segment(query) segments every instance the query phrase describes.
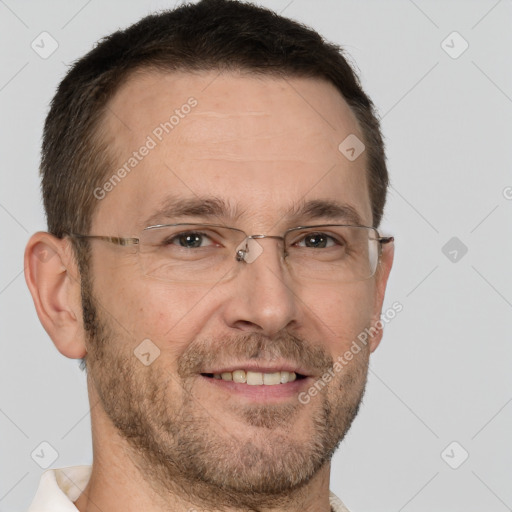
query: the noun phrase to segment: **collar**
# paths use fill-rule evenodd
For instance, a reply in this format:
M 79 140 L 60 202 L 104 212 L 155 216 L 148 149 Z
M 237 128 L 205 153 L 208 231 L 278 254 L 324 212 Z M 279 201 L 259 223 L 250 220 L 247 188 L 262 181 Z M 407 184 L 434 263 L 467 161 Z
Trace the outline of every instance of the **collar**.
M 36 494 L 27 512 L 79 512 L 74 503 L 85 488 L 90 478 L 92 470 L 92 466 L 88 465 L 84 465 L 53 469 L 49 469 L 43 472 Z M 341 501 L 334 493 L 330 492 L 329 498 L 331 507 L 331 512 L 350 512 Z

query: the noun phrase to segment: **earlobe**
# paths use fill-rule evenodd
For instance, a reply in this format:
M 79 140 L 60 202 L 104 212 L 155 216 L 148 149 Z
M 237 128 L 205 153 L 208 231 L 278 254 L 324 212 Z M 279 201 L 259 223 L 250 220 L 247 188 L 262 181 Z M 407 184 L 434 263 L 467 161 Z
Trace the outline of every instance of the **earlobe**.
M 46 232 L 38 232 L 31 237 L 26 247 L 24 262 L 26 281 L 34 302 L 38 316 L 44 328 L 53 341 L 57 349 L 65 356 L 71 358 L 81 358 L 85 356 L 86 352 L 81 310 L 80 282 L 79 275 L 71 245 L 68 239 L 60 239 Z
M 372 325 L 378 330 L 370 339 L 370 351 L 373 352 L 379 345 L 383 335 L 382 321 L 380 320 L 382 312 L 382 308 L 387 284 L 394 258 L 394 244 L 392 243 L 384 247 L 379 263 L 379 267 L 375 277 L 375 296 L 374 317 L 372 320 Z

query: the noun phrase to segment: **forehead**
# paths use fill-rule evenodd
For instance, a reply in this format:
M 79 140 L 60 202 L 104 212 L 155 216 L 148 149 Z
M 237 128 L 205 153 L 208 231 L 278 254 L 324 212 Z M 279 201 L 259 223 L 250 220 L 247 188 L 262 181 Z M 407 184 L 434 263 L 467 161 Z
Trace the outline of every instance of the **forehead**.
M 99 225 L 121 232 L 143 229 L 146 220 L 172 197 L 219 200 L 228 205 L 244 220 L 245 216 L 263 227 L 275 224 L 276 217 L 283 218 L 300 203 L 312 200 L 336 201 L 348 205 L 358 212 L 363 222 L 372 223 L 366 174 L 366 154 L 350 162 L 337 148 L 350 134 L 363 138 L 354 115 L 338 91 L 329 82 L 307 78 L 284 78 L 215 72 L 198 73 L 140 72 L 128 79 L 107 106 L 104 122 L 104 129 L 115 165 L 107 175 L 93 222 L 95 228 Z

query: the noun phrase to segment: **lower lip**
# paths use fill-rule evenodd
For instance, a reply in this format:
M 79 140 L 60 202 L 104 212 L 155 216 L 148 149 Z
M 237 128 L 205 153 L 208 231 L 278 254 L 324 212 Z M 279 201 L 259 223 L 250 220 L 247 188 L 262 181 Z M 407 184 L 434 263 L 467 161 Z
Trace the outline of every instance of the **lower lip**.
M 269 403 L 279 401 L 288 400 L 291 398 L 297 399 L 299 393 L 311 386 L 310 377 L 308 377 L 284 384 L 268 385 L 252 385 L 208 377 L 201 375 L 201 378 L 218 389 L 223 391 L 232 395 L 238 395 L 246 398 L 252 401 Z

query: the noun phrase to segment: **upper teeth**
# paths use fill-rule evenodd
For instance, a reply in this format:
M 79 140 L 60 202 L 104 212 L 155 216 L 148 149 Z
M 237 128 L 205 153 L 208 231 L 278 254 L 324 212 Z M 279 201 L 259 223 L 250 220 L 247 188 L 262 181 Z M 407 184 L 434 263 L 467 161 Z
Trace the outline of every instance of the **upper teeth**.
M 214 378 L 219 379 L 236 382 L 237 383 L 245 383 L 249 385 L 269 385 L 284 384 L 289 382 L 293 382 L 296 378 L 296 373 L 292 372 L 284 371 L 269 373 L 239 370 L 236 370 L 232 372 L 226 372 L 213 374 Z

